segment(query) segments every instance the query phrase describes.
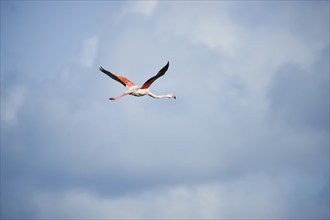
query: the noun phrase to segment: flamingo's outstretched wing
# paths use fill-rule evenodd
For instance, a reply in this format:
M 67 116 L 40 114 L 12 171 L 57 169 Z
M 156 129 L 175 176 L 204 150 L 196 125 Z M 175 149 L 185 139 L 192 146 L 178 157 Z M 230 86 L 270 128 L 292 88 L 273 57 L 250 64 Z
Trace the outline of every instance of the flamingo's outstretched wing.
M 117 81 L 123 85 L 129 88 L 130 87 L 135 86 L 137 85 L 126 78 L 122 76 L 116 74 L 110 73 L 112 72 L 105 70 L 101 65 L 99 69 L 99 70 L 107 75 L 111 78 Z
M 169 65 L 169 62 L 167 62 L 167 64 L 157 73 L 158 74 L 149 79 L 144 83 L 140 89 L 145 89 L 150 87 L 152 83 L 160 77 L 164 75 L 168 69 Z

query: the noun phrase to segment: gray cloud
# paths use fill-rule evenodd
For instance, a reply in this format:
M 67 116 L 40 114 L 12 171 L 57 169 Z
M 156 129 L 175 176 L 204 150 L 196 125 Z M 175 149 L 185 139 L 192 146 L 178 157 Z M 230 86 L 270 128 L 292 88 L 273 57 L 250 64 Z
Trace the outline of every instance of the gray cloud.
M 93 27 L 79 37 L 70 31 L 68 37 L 78 39 L 79 49 L 70 49 L 71 57 L 60 64 L 53 58 L 52 65 L 62 67 L 46 76 L 40 70 L 33 72 L 36 63 L 31 63 L 24 72 L 21 65 L 13 65 L 20 47 L 14 48 L 12 58 L 6 58 L 2 73 L 4 79 L 1 100 L 1 217 L 10 218 L 240 218 L 328 218 L 329 192 L 329 125 L 329 98 L 329 32 L 323 33 L 328 24 L 329 12 L 323 9 L 325 2 L 309 3 L 269 3 L 258 4 L 217 2 L 204 3 L 160 2 L 150 5 L 126 2 L 122 5 L 99 3 L 89 12 L 102 18 L 90 22 L 98 27 L 98 32 Z M 151 87 L 155 93 L 174 92 L 178 100 L 154 100 L 148 97 L 141 98 L 129 97 L 113 102 L 108 101 L 109 97 L 120 94 L 124 88 L 98 71 L 99 64 L 138 83 L 142 83 L 160 69 L 169 59 L 170 65 L 169 72 Z M 77 16 L 82 16 L 87 8 L 81 7 Z M 15 33 L 5 28 L 8 37 Z M 58 20 L 59 31 L 64 23 Z M 15 42 L 5 38 L 10 46 Z M 48 37 L 47 41 L 55 41 L 54 37 Z M 310 31 L 303 31 L 306 24 Z M 58 13 L 63 8 L 59 3 Z M 242 10 L 248 4 L 249 10 Z M 61 47 L 68 44 L 61 41 Z M 26 18 L 32 15 L 27 11 Z M 246 19 L 240 17 L 241 11 Z M 14 71 L 18 77 L 12 77 Z
M 315 63 L 312 68 L 304 69 L 299 66 L 292 64 L 285 65 L 279 68 L 279 70 L 273 82 L 273 86 L 270 91 L 274 116 L 300 127 L 313 127 L 313 129 L 329 130 L 329 104 L 325 101 L 328 99 L 329 85 L 329 51 L 327 50 L 319 54 L 320 58 Z

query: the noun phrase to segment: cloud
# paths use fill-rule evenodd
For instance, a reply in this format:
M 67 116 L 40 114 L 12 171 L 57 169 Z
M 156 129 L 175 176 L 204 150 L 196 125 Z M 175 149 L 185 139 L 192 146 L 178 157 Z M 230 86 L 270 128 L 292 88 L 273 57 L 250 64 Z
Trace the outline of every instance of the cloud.
M 265 175 L 249 175 L 230 181 L 220 181 L 195 185 L 180 185 L 169 187 L 150 190 L 133 194 L 129 194 L 118 197 L 106 197 L 89 192 L 85 190 L 74 190 L 67 192 L 52 194 L 54 193 L 41 192 L 37 193 L 34 199 L 34 204 L 40 211 L 37 216 L 40 218 L 104 218 L 108 219 L 119 218 L 141 218 L 145 219 L 182 218 L 195 218 L 200 219 L 219 218 L 223 219 L 234 218 L 285 218 L 289 216 L 318 218 L 323 216 L 327 211 L 326 207 L 315 204 L 316 210 L 306 207 L 306 210 L 301 210 L 293 216 L 289 210 L 293 208 L 296 204 L 291 203 L 291 199 L 292 193 L 296 193 L 296 186 L 284 179 L 277 177 L 272 177 Z M 240 210 L 235 212 L 232 210 Z
M 314 63 L 312 68 L 305 69 L 298 65 L 289 64 L 285 65 L 278 69 L 278 72 L 272 82 L 272 86 L 269 92 L 271 103 L 271 109 L 274 117 L 281 120 L 284 120 L 294 126 L 301 128 L 328 130 L 329 128 L 329 104 L 325 101 L 328 99 L 329 83 L 329 51 L 324 51 L 318 60 Z M 318 111 L 318 115 L 314 113 Z
M 91 194 L 85 191 L 73 191 L 57 195 L 41 194 L 36 198 L 37 206 L 45 213 L 40 213 L 41 218 L 45 217 L 64 218 L 77 217 L 76 210 L 82 210 L 79 214 L 81 218 L 142 218 L 146 219 L 153 218 L 196 218 L 200 219 L 211 218 L 229 218 L 273 216 L 281 217 L 281 213 L 276 213 L 275 204 L 277 203 L 275 194 L 271 194 L 266 189 L 269 185 L 264 186 L 263 195 L 259 189 L 257 194 L 253 194 L 253 186 L 250 192 L 245 192 L 241 191 L 237 188 L 233 190 L 229 185 L 224 185 L 217 183 L 194 186 L 178 186 L 150 191 L 134 195 L 124 196 L 117 198 L 106 198 Z M 240 198 L 239 204 L 235 201 L 241 192 L 246 198 L 246 202 Z M 235 214 L 231 214 L 229 210 L 234 209 L 230 206 L 234 206 L 241 211 Z M 257 205 L 260 211 L 259 213 L 250 212 L 249 210 L 255 210 L 256 207 L 251 208 L 251 205 Z M 252 195 L 255 201 L 249 205 L 248 200 Z M 261 202 L 264 200 L 270 202 L 270 199 L 275 201 L 268 204 Z M 245 182 L 251 186 L 252 183 Z M 260 184 L 260 180 L 255 183 Z
M 306 8 L 304 3 L 264 3 L 260 5 L 250 3 L 204 2 L 146 2 L 104 3 L 95 13 L 103 18 L 90 25 L 102 29 L 97 33 L 88 27 L 78 50 L 70 53 L 77 61 L 60 63 L 64 67 L 51 78 L 43 78 L 43 72 L 19 71 L 16 78 L 10 74 L 10 65 L 5 68 L 6 87 L 1 102 L 5 113 L 1 135 L 1 181 L 3 196 L 1 195 L 2 217 L 60 218 L 328 218 L 329 128 L 326 124 L 328 110 L 329 33 L 321 31 L 327 28 L 327 12 L 317 2 Z M 107 98 L 121 93 L 125 88 L 97 70 L 99 64 L 140 84 L 157 72 L 168 60 L 171 66 L 165 76 L 157 80 L 151 88 L 154 93 L 176 93 L 178 100 L 155 100 L 148 97 L 127 97 L 112 103 Z M 85 15 L 87 9 L 76 12 Z M 29 80 L 28 74 L 39 80 Z M 22 83 L 19 79 L 28 79 Z M 35 69 L 33 64 L 28 69 Z
M 1 117 L 1 122 L 9 126 L 16 123 L 17 121 L 18 114 L 24 104 L 25 100 L 25 96 L 26 90 L 25 86 L 21 85 L 15 85 L 7 91 L 6 92 L 2 99 L 2 104 L 1 108 L 2 112 Z
M 82 50 L 80 58 L 80 62 L 83 67 L 92 67 L 94 64 L 95 59 L 97 55 L 98 45 L 99 40 L 97 36 L 93 36 L 84 40 L 83 43 Z
M 151 17 L 152 14 L 158 2 L 156 1 L 142 1 L 140 2 L 127 2 L 125 5 L 124 10 L 125 12 L 129 12 L 138 14 L 142 15 L 147 18 Z
M 163 13 L 159 15 L 160 23 L 158 27 L 159 31 L 166 35 L 173 35 L 176 37 L 183 37 L 190 42 L 194 44 L 201 44 L 212 50 L 222 52 L 228 55 L 232 55 L 237 52 L 240 32 L 236 24 L 231 20 L 226 11 L 226 4 L 218 3 L 202 4 L 199 2 L 194 2 L 188 6 L 181 2 L 182 3 L 170 4 L 172 5 L 167 4 L 164 8 L 169 13 Z M 204 11 L 209 11 L 209 15 L 205 16 Z M 181 13 L 184 8 L 185 12 Z M 219 11 L 216 14 L 215 10 Z

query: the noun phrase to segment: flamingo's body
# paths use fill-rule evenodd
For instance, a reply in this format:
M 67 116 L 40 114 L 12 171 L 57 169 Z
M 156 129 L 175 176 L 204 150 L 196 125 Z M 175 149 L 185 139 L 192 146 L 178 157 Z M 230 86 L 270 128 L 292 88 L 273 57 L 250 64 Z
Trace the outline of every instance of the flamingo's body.
M 117 97 L 111 98 L 110 99 L 110 100 L 114 100 L 118 99 L 127 95 L 131 95 L 139 97 L 142 96 L 148 95 L 152 97 L 157 99 L 164 98 L 172 98 L 176 99 L 176 97 L 174 94 L 160 95 L 156 95 L 151 92 L 149 88 L 153 82 L 159 78 L 160 77 L 164 75 L 167 70 L 169 66 L 169 61 L 155 76 L 149 79 L 141 86 L 139 86 L 124 77 L 110 72 L 101 67 L 98 69 L 113 79 L 124 85 L 127 89 L 123 94 Z

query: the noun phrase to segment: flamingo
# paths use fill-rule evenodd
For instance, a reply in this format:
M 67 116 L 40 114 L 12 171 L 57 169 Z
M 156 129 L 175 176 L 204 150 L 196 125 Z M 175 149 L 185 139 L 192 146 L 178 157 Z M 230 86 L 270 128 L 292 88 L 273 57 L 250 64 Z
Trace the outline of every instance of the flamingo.
M 165 74 L 165 73 L 168 69 L 169 65 L 169 61 L 155 76 L 154 76 L 149 79 L 141 86 L 139 86 L 134 83 L 123 76 L 118 75 L 110 72 L 111 71 L 105 70 L 101 65 L 99 69 L 99 70 L 107 75 L 114 80 L 118 81 L 120 83 L 126 87 L 127 89 L 123 94 L 117 97 L 111 98 L 108 99 L 110 100 L 116 100 L 123 97 L 127 95 L 131 95 L 139 97 L 142 96 L 148 95 L 153 98 L 157 99 L 166 98 L 172 98 L 176 99 L 176 96 L 173 94 L 160 95 L 156 95 L 151 92 L 149 88 L 153 82 Z

